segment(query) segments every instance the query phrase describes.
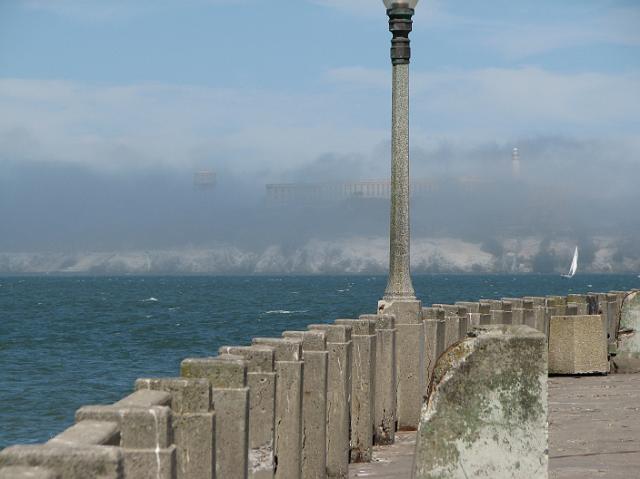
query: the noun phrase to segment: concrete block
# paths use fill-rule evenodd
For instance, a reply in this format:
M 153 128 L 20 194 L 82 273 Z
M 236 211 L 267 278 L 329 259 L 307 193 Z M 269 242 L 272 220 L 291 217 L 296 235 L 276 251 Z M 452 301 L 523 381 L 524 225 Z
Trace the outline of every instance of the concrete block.
M 523 324 L 530 327 L 534 329 L 538 329 L 538 327 L 537 316 L 535 311 L 532 307 L 532 309 L 525 309 L 523 312 Z
M 616 353 L 612 360 L 612 364 L 615 372 L 622 373 L 633 373 L 640 372 L 640 292 L 635 291 L 626 295 L 622 303 Z
M 91 445 L 101 445 L 120 446 L 120 426 L 117 422 L 85 420 L 75 424 L 61 433 L 57 435 L 47 442 L 46 444 L 64 446 Z
M 524 309 L 524 299 L 522 298 L 502 298 L 503 305 L 502 309 L 508 311 L 508 310 L 512 310 L 517 308 L 522 309 Z M 512 309 L 507 309 L 510 307 Z M 505 305 L 508 303 L 508 306 Z
M 302 360 L 302 341 L 294 338 L 253 338 L 253 345 L 260 345 L 272 347 L 274 351 L 276 382 L 275 440 L 274 446 L 276 467 L 275 478 L 279 479 L 300 478 L 302 473 L 302 416 L 303 398 L 304 364 Z
M 461 306 L 467 309 L 468 313 L 480 313 L 480 303 L 478 302 L 458 301 L 454 304 L 460 306 Z
M 117 423 L 120 430 L 120 446 L 129 449 L 143 449 L 168 448 L 172 443 L 172 427 L 171 423 L 172 417 L 170 408 L 166 406 L 136 407 L 122 407 L 115 403 L 111 405 L 93 405 L 81 407 L 76 413 L 76 421 L 81 422 L 86 420 L 112 422 Z
M 49 469 L 37 467 L 10 466 L 0 469 L 0 479 L 60 479 L 60 476 Z
M 302 351 L 305 372 L 303 380 L 303 400 L 302 409 L 303 413 L 302 430 L 302 478 L 307 479 L 313 479 L 326 478 L 326 455 L 327 393 L 328 356 L 325 332 L 320 330 L 312 330 L 308 331 L 287 331 L 282 334 L 284 338 L 299 338 L 302 342 Z
M 520 325 L 524 324 L 524 316 L 525 310 L 522 308 L 513 308 L 511 312 L 512 314 L 512 324 L 515 325 Z
M 431 394 L 423 409 L 417 439 L 413 476 L 417 479 L 464 479 L 476 477 L 546 479 L 548 463 L 547 420 L 547 359 L 544 335 L 525 326 L 499 326 L 479 327 L 467 338 L 446 352 L 437 364 Z M 495 365 L 509 365 L 503 368 Z
M 136 390 L 151 389 L 149 390 L 167 392 L 171 394 L 171 399 L 173 438 L 176 448 L 176 469 L 177 479 L 209 479 L 214 476 L 215 466 L 215 414 L 211 409 L 211 388 L 208 380 L 203 378 L 139 378 L 135 384 Z
M 395 431 L 397 415 L 396 410 L 397 404 L 396 353 L 396 338 L 395 317 L 391 315 L 376 316 L 376 353 L 375 386 L 374 431 L 374 444 L 382 445 L 391 444 L 395 441 Z
M 416 430 L 419 422 L 419 414 L 426 385 L 426 379 L 424 343 L 424 324 L 396 324 L 397 333 L 396 338 L 397 410 L 397 430 Z
M 135 385 L 136 391 L 150 390 L 170 394 L 170 400 L 169 404 L 173 412 L 178 414 L 189 413 L 206 413 L 211 411 L 211 394 L 209 380 L 202 378 L 190 378 L 176 377 L 174 378 L 140 378 L 136 380 Z
M 523 299 L 530 301 L 533 305 L 533 307 L 540 306 L 545 306 L 546 304 L 546 298 L 542 297 L 532 296 L 525 296 Z
M 351 462 L 370 462 L 372 455 L 374 428 L 375 386 L 376 344 L 375 324 L 367 319 L 338 319 L 335 323 L 352 327 L 352 360 L 351 421 Z
M 425 350 L 426 386 L 424 393 L 426 395 L 426 389 L 431 381 L 436 362 L 445 349 L 446 323 L 446 319 L 427 319 L 424 321 L 425 329 Z
M 502 325 L 509 325 L 513 324 L 513 318 L 511 310 L 491 310 L 491 324 Z
M 460 318 L 457 316 L 446 316 L 445 319 L 445 349 L 447 349 L 461 339 L 460 332 L 461 329 L 460 324 Z
M 565 311 L 565 315 L 569 316 L 572 315 L 577 315 L 578 313 L 578 304 L 574 303 L 567 302 Z
M 0 451 L 0 469 L 7 467 L 37 467 L 52 471 L 59 477 L 63 479 L 125 479 L 124 460 L 121 448 L 109 446 L 81 446 L 73 447 L 53 445 L 22 445 L 18 446 L 12 446 Z
M 250 390 L 249 413 L 249 469 L 248 474 L 250 479 L 271 479 L 275 471 L 274 454 L 276 374 L 274 370 L 274 361 L 275 353 L 273 348 L 266 346 L 224 346 L 219 349 L 220 354 L 230 354 L 243 357 L 247 364 L 247 383 Z
M 422 309 L 423 319 L 444 319 L 445 315 L 445 310 L 441 308 L 437 307 L 426 307 Z
M 128 401 L 119 401 L 113 405 L 85 406 L 76 411 L 76 421 L 103 421 L 117 423 L 120 430 L 120 445 L 123 449 L 123 468 L 125 476 L 143 479 L 171 479 L 175 478 L 176 458 L 176 449 L 173 444 L 172 415 L 170 408 L 166 406 L 122 406 L 122 404 L 132 404 Z M 134 395 L 134 397 L 144 397 L 144 394 Z
M 144 408 L 154 406 L 170 406 L 172 398 L 170 394 L 166 392 L 149 390 L 138 390 L 118 401 L 113 404 L 114 406 L 126 408 L 127 407 L 140 407 Z
M 603 318 L 599 315 L 584 316 L 552 316 L 550 324 L 549 347 L 549 374 L 574 374 L 607 373 L 609 369 L 606 336 L 606 330 Z
M 567 303 L 576 304 L 576 313 L 574 314 L 581 315 L 589 315 L 589 304 L 587 295 L 581 294 L 567 294 Z
M 348 467 L 350 455 L 350 439 L 351 365 L 352 347 L 351 336 L 352 326 L 327 324 L 315 324 L 307 327 L 311 330 L 320 330 L 325 332 L 327 339 L 328 360 L 327 425 L 327 477 L 334 479 L 348 479 Z
M 247 365 L 241 356 L 223 354 L 216 357 L 202 358 L 189 358 L 182 361 L 181 366 L 181 376 L 188 378 L 203 378 L 208 380 L 211 386 L 211 395 L 213 408 L 215 412 L 215 464 L 216 478 L 225 477 L 243 479 L 248 477 L 249 388 L 247 386 Z
M 534 313 L 535 329 L 541 332 L 546 336 L 548 333 L 548 326 L 547 321 L 546 306 L 534 306 Z

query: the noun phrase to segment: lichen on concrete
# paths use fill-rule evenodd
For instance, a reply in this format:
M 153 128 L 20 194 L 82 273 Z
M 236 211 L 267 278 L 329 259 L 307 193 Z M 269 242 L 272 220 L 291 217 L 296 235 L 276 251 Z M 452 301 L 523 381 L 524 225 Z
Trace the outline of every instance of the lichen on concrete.
M 519 477 L 536 478 L 546 477 L 547 463 L 547 411 L 546 384 L 547 362 L 543 335 L 525 326 L 490 326 L 474 332 L 472 336 L 452 346 L 439 359 L 435 369 L 429 397 L 423 408 L 416 449 L 415 478 Z

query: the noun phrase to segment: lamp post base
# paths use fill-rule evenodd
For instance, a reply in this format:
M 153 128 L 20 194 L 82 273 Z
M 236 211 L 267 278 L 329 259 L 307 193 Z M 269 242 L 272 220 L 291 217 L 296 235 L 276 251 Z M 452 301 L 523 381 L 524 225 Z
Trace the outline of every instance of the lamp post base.
M 378 302 L 378 314 L 388 314 L 395 315 L 396 339 L 397 414 L 398 430 L 415 430 L 419 424 L 421 408 L 424 398 L 425 385 L 424 364 L 425 359 L 424 343 L 424 326 L 422 318 L 422 302 L 414 298 L 391 299 L 385 298 Z

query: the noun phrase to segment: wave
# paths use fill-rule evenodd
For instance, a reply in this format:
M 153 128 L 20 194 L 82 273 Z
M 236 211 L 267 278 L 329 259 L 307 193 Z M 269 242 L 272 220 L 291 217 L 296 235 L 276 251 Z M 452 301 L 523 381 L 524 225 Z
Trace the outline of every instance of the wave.
M 153 297 L 149 297 L 149 298 L 142 300 L 142 302 L 158 302 L 159 300 L 157 298 Z
M 309 310 L 269 310 L 271 311 L 267 311 L 263 314 L 300 314 L 309 312 Z

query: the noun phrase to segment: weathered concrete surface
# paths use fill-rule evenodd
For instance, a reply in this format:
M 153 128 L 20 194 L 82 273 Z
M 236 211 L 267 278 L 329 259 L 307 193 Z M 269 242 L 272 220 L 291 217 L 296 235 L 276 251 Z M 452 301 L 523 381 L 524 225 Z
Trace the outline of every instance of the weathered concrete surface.
M 576 377 L 554 377 L 549 379 L 549 443 L 550 447 L 549 466 L 550 479 L 629 479 L 638 477 L 640 469 L 640 374 Z M 401 432 L 396 434 L 396 443 L 392 446 L 374 448 L 373 461 L 368 464 L 352 464 L 349 478 L 396 479 L 410 479 L 415 441 L 415 432 Z
M 81 447 L 26 445 L 10 446 L 0 452 L 0 469 L 9 466 L 37 466 L 53 471 L 66 479 L 124 479 L 124 460 L 122 450 L 116 447 L 108 446 L 87 446 Z
M 587 315 L 583 316 L 552 316 L 550 323 L 549 346 L 549 374 L 580 374 L 601 373 L 606 374 L 609 370 L 607 350 L 606 325 L 601 315 Z
M 640 372 L 640 292 L 633 292 L 625 297 L 622 303 L 616 353 L 612 360 L 612 365 L 616 372 L 624 373 L 635 372 Z
M 395 436 L 395 443 L 391 445 L 381 446 L 374 446 L 372 463 L 351 464 L 349 470 L 349 478 L 388 479 L 410 479 L 414 456 L 416 431 L 398 431 Z
M 59 476 L 50 470 L 37 467 L 31 467 L 14 466 L 0 469 L 0 479 L 59 479 Z
M 496 325 L 477 328 L 468 337 L 445 352 L 436 365 L 429 398 L 422 410 L 417 439 L 414 470 L 416 479 L 449 479 L 525 477 L 529 479 L 546 479 L 548 462 L 547 419 L 547 363 L 546 342 L 543 335 L 529 327 Z
M 580 377 L 557 377 L 549 379 L 550 413 L 550 479 L 628 479 L 640 477 L 640 375 L 635 374 Z

